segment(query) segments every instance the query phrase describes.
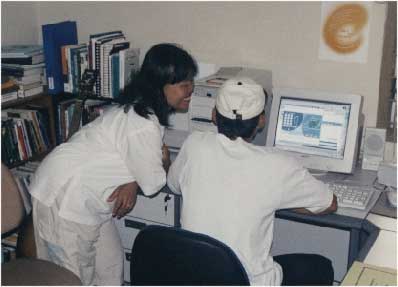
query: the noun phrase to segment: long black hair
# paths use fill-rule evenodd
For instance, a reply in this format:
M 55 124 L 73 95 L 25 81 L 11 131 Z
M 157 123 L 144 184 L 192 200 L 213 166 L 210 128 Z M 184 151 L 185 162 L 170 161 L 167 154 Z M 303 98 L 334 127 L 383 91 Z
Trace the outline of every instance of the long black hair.
M 174 44 L 163 43 L 152 46 L 146 54 L 142 65 L 140 69 L 137 73 L 131 75 L 131 79 L 125 88 L 119 101 L 123 105 L 126 113 L 132 106 L 136 113 L 148 119 L 149 114 L 155 114 L 161 125 L 168 126 L 168 118 L 171 113 L 176 112 L 173 108 L 169 106 L 164 94 L 163 89 L 166 84 L 174 84 L 188 80 L 193 80 L 198 71 L 197 64 L 193 57 L 186 51 Z

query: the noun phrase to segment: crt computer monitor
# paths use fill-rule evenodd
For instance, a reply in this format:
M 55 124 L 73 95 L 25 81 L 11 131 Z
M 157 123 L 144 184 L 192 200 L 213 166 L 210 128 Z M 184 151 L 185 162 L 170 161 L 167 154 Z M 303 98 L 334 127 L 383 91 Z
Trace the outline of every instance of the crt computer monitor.
M 344 173 L 353 173 L 355 167 L 360 126 L 360 116 L 362 99 L 360 95 L 288 88 L 274 88 L 273 97 L 266 142 L 267 146 L 273 146 L 285 151 L 298 159 L 305 167 L 317 170 Z

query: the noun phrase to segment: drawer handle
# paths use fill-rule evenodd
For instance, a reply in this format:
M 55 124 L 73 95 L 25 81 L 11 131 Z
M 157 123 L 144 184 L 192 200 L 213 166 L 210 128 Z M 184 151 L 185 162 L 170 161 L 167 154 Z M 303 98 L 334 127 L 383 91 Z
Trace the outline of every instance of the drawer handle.
M 140 230 L 144 228 L 145 226 L 146 228 L 146 224 L 141 222 L 136 221 L 127 219 L 125 219 L 125 226 L 128 227 L 138 229 Z

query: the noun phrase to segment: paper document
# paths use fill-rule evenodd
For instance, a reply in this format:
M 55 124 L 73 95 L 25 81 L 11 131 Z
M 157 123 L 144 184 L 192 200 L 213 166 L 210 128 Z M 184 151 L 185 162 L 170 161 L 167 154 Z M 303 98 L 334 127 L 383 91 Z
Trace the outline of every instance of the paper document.
M 190 113 L 190 131 L 217 131 L 216 127 L 212 121 L 212 111 L 215 105 L 215 98 L 205 97 L 193 96 L 191 100 L 189 115 Z
M 347 285 L 356 286 L 376 286 L 374 285 L 383 286 L 397 286 L 397 270 L 389 268 L 375 266 L 356 261 L 355 261 L 349 270 L 341 284 L 343 286 L 349 286 Z

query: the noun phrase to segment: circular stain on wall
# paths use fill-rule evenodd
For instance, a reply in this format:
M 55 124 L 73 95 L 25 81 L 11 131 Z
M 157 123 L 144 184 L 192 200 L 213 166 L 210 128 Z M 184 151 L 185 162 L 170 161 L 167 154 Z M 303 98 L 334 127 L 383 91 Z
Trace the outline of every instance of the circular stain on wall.
M 328 16 L 323 29 L 323 37 L 327 45 L 336 52 L 342 54 L 347 54 L 356 51 L 361 45 L 363 40 L 362 31 L 368 20 L 368 14 L 366 9 L 361 4 L 344 4 L 336 7 Z

